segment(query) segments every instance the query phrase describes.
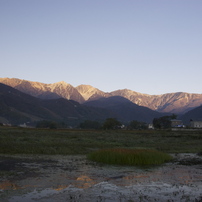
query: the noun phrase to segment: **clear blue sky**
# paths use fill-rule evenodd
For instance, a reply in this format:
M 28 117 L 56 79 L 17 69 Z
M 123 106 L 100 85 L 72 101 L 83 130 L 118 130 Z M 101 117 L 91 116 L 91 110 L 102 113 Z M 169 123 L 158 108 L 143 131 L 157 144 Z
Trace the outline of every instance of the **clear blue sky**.
M 174 92 L 202 93 L 202 0 L 196 0 L 0 0 L 0 77 L 18 78 L 28 80 L 49 83 L 64 81 L 74 86 L 82 84 L 88 84 L 107 92 L 125 88 L 142 93 L 153 94 L 160 94 Z

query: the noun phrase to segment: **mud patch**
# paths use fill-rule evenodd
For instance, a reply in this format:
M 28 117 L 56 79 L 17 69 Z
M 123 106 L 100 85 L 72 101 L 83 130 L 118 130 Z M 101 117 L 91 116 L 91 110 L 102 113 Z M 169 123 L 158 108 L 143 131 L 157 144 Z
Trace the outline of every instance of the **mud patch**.
M 41 156 L 37 157 L 29 156 L 24 157 L 16 156 L 17 157 L 2 156 L 0 159 L 1 164 L 0 169 L 5 174 L 0 176 L 0 200 L 13 202 L 18 201 L 68 201 L 92 201 L 104 201 L 108 202 L 113 201 L 171 201 L 198 201 L 202 200 L 202 165 L 200 161 L 202 158 L 194 154 L 178 154 L 174 156 L 175 160 L 171 162 L 158 167 L 143 168 L 122 166 L 111 166 L 98 164 L 88 161 L 85 156 Z M 191 158 L 195 162 L 191 164 L 182 164 L 182 162 L 188 162 Z M 8 175 L 8 171 L 13 173 L 13 175 Z
M 31 177 L 35 177 L 39 176 L 40 172 L 40 167 L 44 167 L 45 168 L 49 166 L 53 167 L 54 165 L 57 161 L 42 159 L 37 159 L 33 157 L 20 157 L 18 156 L 13 158 L 13 157 L 0 156 L 0 177 L 3 178 L 14 180 L 20 180 L 25 179 Z
M 175 160 L 174 161 L 178 163 L 180 165 L 186 165 L 190 166 L 195 165 L 202 165 L 202 155 L 201 157 L 200 153 L 196 154 L 180 154 L 174 155 Z

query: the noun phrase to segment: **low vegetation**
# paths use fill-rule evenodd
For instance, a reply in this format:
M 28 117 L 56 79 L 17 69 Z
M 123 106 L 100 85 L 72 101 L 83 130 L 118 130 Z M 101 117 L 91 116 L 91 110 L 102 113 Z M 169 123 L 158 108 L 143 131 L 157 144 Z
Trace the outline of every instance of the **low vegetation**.
M 172 158 L 171 156 L 165 153 L 154 150 L 148 149 L 132 149 L 120 148 L 117 148 L 113 149 L 106 149 L 100 150 L 93 152 L 88 155 L 88 159 L 98 162 L 102 163 L 120 165 L 129 165 L 134 166 L 132 165 L 139 166 L 154 165 L 158 165 L 166 162 L 171 160 Z
M 88 154 L 99 149 L 116 148 L 145 149 L 152 149 L 168 153 L 197 153 L 202 151 L 202 131 L 177 131 L 155 130 L 90 130 L 50 129 L 22 128 L 0 127 L 0 154 L 46 154 L 50 155 L 57 154 L 65 155 L 74 154 Z

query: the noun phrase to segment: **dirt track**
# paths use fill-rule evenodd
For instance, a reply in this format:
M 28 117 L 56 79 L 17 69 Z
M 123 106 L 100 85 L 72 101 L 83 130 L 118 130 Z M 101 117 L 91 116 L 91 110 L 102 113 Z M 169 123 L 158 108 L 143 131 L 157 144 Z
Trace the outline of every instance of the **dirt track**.
M 5 156 L 0 156 L 0 200 L 14 202 L 18 201 L 22 202 L 33 201 L 95 201 L 156 201 L 202 201 L 202 158 L 193 154 L 182 154 L 175 156 L 176 161 L 158 167 L 148 168 L 127 167 L 99 165 L 86 160 L 85 156 L 40 156 L 36 157 L 28 156 L 17 156 L 13 157 Z

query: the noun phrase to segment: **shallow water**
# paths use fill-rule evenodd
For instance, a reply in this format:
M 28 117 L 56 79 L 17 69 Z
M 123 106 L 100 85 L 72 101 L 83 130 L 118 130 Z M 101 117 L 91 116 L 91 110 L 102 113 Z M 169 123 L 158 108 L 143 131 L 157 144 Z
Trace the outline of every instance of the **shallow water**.
M 0 176 L 0 199 L 11 202 L 20 201 L 92 201 L 168 201 L 198 201 L 202 200 L 202 169 L 201 158 L 193 154 L 181 154 L 174 157 L 178 160 L 174 162 L 165 164 L 157 167 L 143 168 L 120 166 L 110 166 L 97 164 L 89 161 L 83 156 L 40 156 L 36 158 L 26 156 L 22 157 L 16 156 L 15 158 L 3 157 L 0 160 L 2 172 L 6 170 L 7 174 Z M 187 159 L 198 159 L 194 165 L 180 165 Z

